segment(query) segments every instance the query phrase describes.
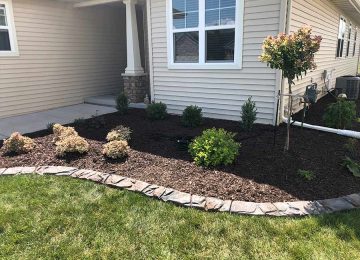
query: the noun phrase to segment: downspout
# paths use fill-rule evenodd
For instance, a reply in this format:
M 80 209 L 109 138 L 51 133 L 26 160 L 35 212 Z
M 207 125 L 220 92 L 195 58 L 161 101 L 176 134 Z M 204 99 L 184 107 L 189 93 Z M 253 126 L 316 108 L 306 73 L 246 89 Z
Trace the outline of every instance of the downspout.
M 348 137 L 360 139 L 360 132 L 348 130 L 338 129 L 331 128 L 314 125 L 313 125 L 291 120 L 291 124 L 297 126 L 314 130 L 326 132 Z M 286 17 L 285 31 L 287 35 L 288 34 L 290 33 L 290 28 L 292 5 L 292 0 L 287 0 Z M 285 110 L 284 101 L 284 96 L 280 96 L 280 117 L 283 123 L 287 123 L 288 119 L 284 116 L 284 108 Z M 284 93 L 286 84 L 286 80 L 282 79 L 281 82 L 281 93 Z M 358 64 L 359 66 L 360 56 L 360 52 L 359 55 Z M 280 72 L 280 77 L 282 78 L 282 76 Z
M 280 28 L 280 31 L 285 31 L 286 34 L 289 34 L 290 30 L 291 13 L 292 7 L 292 0 L 285 0 L 284 3 L 284 9 L 283 13 L 285 13 L 285 16 L 284 16 L 282 28 Z M 280 110 L 279 116 L 280 120 L 276 124 L 284 122 L 284 117 L 285 119 L 284 112 L 285 107 L 284 102 L 284 97 L 280 95 L 280 107 L 279 112 Z M 281 82 L 280 91 L 283 94 L 285 90 L 286 80 L 282 78 L 282 73 L 280 70 L 278 73 L 279 82 Z M 278 93 L 275 94 L 278 95 Z
M 148 44 L 147 48 L 148 46 L 149 72 L 150 94 L 150 101 L 153 102 L 155 101 L 154 84 L 153 57 L 153 38 L 152 25 L 151 0 L 146 0 L 148 1 L 145 1 L 146 6 L 147 18 L 147 22 Z

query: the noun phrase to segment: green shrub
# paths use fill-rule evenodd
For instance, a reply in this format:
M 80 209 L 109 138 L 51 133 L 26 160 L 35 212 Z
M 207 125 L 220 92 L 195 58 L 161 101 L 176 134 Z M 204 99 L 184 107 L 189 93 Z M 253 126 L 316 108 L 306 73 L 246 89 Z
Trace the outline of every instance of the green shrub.
M 51 122 L 47 123 L 46 127 L 48 131 L 52 131 L 53 127 L 55 124 L 54 122 Z
M 86 119 L 82 118 L 78 118 L 73 121 L 73 125 L 78 126 L 86 126 L 87 124 L 87 123 Z
M 228 165 L 234 162 L 239 153 L 239 149 L 241 145 L 234 140 L 235 134 L 230 132 L 228 132 L 223 129 L 208 129 L 203 132 L 202 135 L 194 139 L 194 140 L 189 147 L 189 151 L 197 165 L 212 166 L 224 165 Z
M 242 109 L 241 122 L 241 126 L 244 130 L 248 131 L 251 130 L 257 118 L 257 111 L 256 104 L 253 100 L 252 102 L 252 97 L 251 97 L 243 104 Z
M 110 131 L 107 135 L 106 139 L 108 142 L 115 141 L 130 141 L 132 132 L 130 128 L 120 125 Z
M 298 175 L 308 181 L 310 181 L 316 178 L 316 177 L 315 173 L 311 171 L 301 170 L 299 168 L 298 173 Z
M 104 117 L 103 116 L 93 115 L 90 120 L 86 121 L 85 125 L 83 126 L 96 129 L 100 129 L 106 126 L 106 121 Z
M 349 138 L 346 142 L 345 146 L 344 144 L 344 149 L 346 150 L 349 155 L 354 156 L 357 154 L 358 154 L 359 148 L 359 143 L 358 139 L 353 138 Z
M 196 106 L 189 106 L 183 111 L 182 118 L 182 124 L 187 127 L 196 127 L 200 125 L 201 125 L 203 119 L 202 110 L 200 107 Z
M 343 161 L 343 166 L 347 168 L 355 177 L 360 177 L 360 164 L 356 162 L 348 157 L 346 157 Z
M 121 115 L 122 113 L 122 115 L 127 113 L 129 104 L 129 101 L 127 97 L 124 93 L 122 93 L 118 95 L 116 99 L 116 108 Z
M 36 146 L 35 142 L 30 138 L 28 137 L 22 136 L 19 132 L 15 132 L 7 139 L 5 139 L 3 144 L 2 151 L 6 154 L 17 154 L 28 153 L 32 151 Z
M 160 102 L 158 103 L 153 103 L 148 106 L 146 110 L 148 118 L 151 120 L 162 120 L 166 118 L 167 116 L 167 107 L 165 103 Z
M 350 127 L 353 121 L 356 117 L 356 106 L 355 102 L 351 101 L 347 101 L 344 99 L 338 99 L 337 103 L 330 104 L 326 110 L 323 118 L 326 125 L 333 128 L 342 129 Z

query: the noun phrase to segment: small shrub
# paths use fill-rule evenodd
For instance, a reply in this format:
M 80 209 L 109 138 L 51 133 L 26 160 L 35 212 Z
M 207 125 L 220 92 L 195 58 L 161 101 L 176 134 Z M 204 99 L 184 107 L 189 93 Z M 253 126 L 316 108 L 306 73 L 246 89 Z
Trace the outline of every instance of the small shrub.
M 53 143 L 56 143 L 61 140 L 67 137 L 72 136 L 78 136 L 78 134 L 73 127 L 65 127 L 59 124 L 54 124 L 53 129 L 54 136 L 53 141 Z
M 125 141 L 129 142 L 131 138 L 131 132 L 132 134 L 131 128 L 120 125 L 112 130 L 108 133 L 106 139 L 108 142 L 115 141 Z
M 223 129 L 208 129 L 203 132 L 202 135 L 194 139 L 194 140 L 189 147 L 189 151 L 197 165 L 211 166 L 226 165 L 233 163 L 237 156 L 239 152 L 240 144 L 234 140 L 235 134 L 228 132 Z
M 298 173 L 298 175 L 308 181 L 310 181 L 316 178 L 316 177 L 315 173 L 311 171 L 301 170 L 299 168 Z
M 360 177 L 360 164 L 356 162 L 348 157 L 344 157 L 346 158 L 343 161 L 343 166 L 347 168 L 355 177 Z
M 116 99 L 116 108 L 120 114 L 126 114 L 128 110 L 129 102 L 127 96 L 123 93 L 122 93 L 118 95 Z
M 241 128 L 247 131 L 251 130 L 257 118 L 257 112 L 256 103 L 253 101 L 251 96 L 243 105 L 241 109 L 242 109 L 241 122 Z
M 160 102 L 158 103 L 153 103 L 148 106 L 146 110 L 148 118 L 151 120 L 162 120 L 166 118 L 167 116 L 167 107 L 165 103 Z
M 7 139 L 5 139 L 3 145 L 2 149 L 5 155 L 6 154 L 19 154 L 31 152 L 35 147 L 35 143 L 31 138 L 23 136 L 19 133 L 15 132 Z
M 82 118 L 78 118 L 74 120 L 73 123 L 75 126 L 86 126 L 87 122 L 86 119 Z
M 330 104 L 326 110 L 323 118 L 326 125 L 333 128 L 342 129 L 350 127 L 353 121 L 356 117 L 356 106 L 355 102 L 351 101 L 348 101 L 344 99 L 338 99 L 337 103 Z
M 47 123 L 46 127 L 48 131 L 52 131 L 55 124 L 56 123 L 51 122 L 49 123 Z
M 60 157 L 62 157 L 70 153 L 76 153 L 83 154 L 89 151 L 89 145 L 87 141 L 83 138 L 77 135 L 71 135 L 63 138 L 56 142 L 56 155 Z
M 104 117 L 96 115 L 93 115 L 86 125 L 87 127 L 97 129 L 103 128 L 106 124 L 106 122 L 104 118 Z
M 202 110 L 202 109 L 197 106 L 189 106 L 183 111 L 182 118 L 182 124 L 187 127 L 197 127 L 201 125 L 203 119 Z
M 127 142 L 125 141 L 111 141 L 103 146 L 103 155 L 109 158 L 114 159 L 120 159 L 124 158 L 128 155 L 129 147 Z
M 351 156 L 355 156 L 358 152 L 359 148 L 359 143 L 358 139 L 353 138 L 349 138 L 344 146 L 344 148 Z

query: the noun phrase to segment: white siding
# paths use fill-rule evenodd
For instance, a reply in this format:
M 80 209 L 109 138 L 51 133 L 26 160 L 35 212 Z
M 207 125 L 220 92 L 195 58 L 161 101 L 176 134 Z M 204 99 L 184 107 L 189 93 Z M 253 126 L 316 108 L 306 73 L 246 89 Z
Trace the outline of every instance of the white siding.
M 243 66 L 242 70 L 182 70 L 168 69 L 166 15 L 166 0 L 151 0 L 151 18 L 153 78 L 154 96 L 156 101 L 161 101 L 167 104 L 170 112 L 180 114 L 187 105 L 197 105 L 203 108 L 204 116 L 234 120 L 240 120 L 241 107 L 250 95 L 258 106 L 258 123 L 272 124 L 274 119 L 274 104 L 276 88 L 276 73 L 260 62 L 258 57 L 261 53 L 262 40 L 267 36 L 277 34 L 279 30 L 281 0 L 245 0 L 244 25 Z
M 3 117 L 56 107 L 80 103 L 87 97 L 102 94 L 114 93 L 120 91 L 122 84 L 121 73 L 125 70 L 126 63 L 125 8 L 103 7 L 99 6 L 95 8 L 74 9 L 72 4 L 50 0 L 13 0 L 14 15 L 20 55 L 19 57 L 0 57 L 0 118 Z
M 293 0 L 293 5 L 292 7 L 290 28 L 292 32 L 305 24 L 312 26 L 314 34 L 321 35 L 323 39 L 320 50 L 315 59 L 318 67 L 315 71 L 309 73 L 300 80 L 295 82 L 294 93 L 299 94 L 303 94 L 306 86 L 311 83 L 311 79 L 318 84 L 319 87 L 322 91 L 322 95 L 327 93 L 324 87 L 323 71 L 335 69 L 333 76 L 332 85 L 334 88 L 336 82 L 335 78 L 344 75 L 354 75 L 357 71 L 357 66 L 360 42 L 360 30 L 358 32 L 358 38 L 356 52 L 355 56 L 353 56 L 353 49 L 354 29 L 356 25 L 360 27 L 352 21 L 329 1 L 327 0 Z M 338 36 L 338 32 L 340 15 L 344 16 L 349 24 L 350 20 L 352 23 L 352 32 L 349 57 L 345 58 L 348 33 L 346 31 L 344 47 L 343 58 L 336 58 L 336 52 Z M 296 110 L 300 109 L 298 102 L 296 105 Z

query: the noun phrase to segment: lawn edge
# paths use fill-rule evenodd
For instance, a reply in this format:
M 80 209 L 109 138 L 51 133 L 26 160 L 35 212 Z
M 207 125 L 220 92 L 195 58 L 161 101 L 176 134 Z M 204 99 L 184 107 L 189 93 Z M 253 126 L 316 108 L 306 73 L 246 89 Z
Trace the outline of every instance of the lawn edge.
M 360 193 L 353 194 L 336 198 L 322 200 L 287 202 L 265 203 L 260 203 L 230 200 L 224 200 L 212 197 L 208 197 L 182 192 L 169 188 L 144 182 L 114 174 L 104 173 L 91 170 L 79 169 L 73 167 L 55 166 L 40 166 L 38 167 L 24 167 L 0 168 L 0 176 L 9 176 L 31 174 L 45 175 L 64 176 L 80 179 L 87 180 L 112 187 L 140 193 L 146 196 L 164 201 L 173 203 L 180 206 L 193 208 L 205 211 L 220 212 L 226 212 L 234 214 L 243 215 L 269 216 L 282 217 L 294 217 L 327 214 L 360 208 Z

